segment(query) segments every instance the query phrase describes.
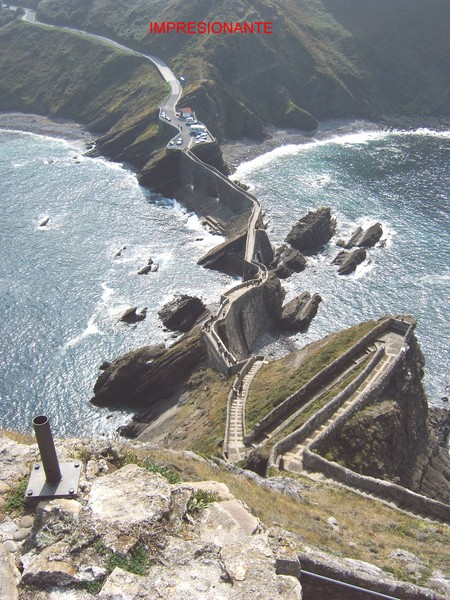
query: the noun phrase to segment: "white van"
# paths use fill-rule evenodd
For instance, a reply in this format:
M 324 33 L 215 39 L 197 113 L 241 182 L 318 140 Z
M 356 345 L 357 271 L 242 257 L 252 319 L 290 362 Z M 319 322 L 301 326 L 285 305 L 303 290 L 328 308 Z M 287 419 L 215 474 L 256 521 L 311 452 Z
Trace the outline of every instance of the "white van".
M 190 126 L 189 131 L 190 135 L 194 135 L 200 133 L 206 133 L 206 126 L 204 125 L 199 124 L 195 124 Z

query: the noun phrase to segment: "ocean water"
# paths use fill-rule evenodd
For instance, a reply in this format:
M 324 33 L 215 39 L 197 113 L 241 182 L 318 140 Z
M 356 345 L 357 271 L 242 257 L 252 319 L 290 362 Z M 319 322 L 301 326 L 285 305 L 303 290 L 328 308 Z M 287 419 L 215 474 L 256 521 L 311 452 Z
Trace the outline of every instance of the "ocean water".
M 307 334 L 286 336 L 277 346 L 267 335 L 261 349 L 275 356 L 320 338 L 328 333 L 370 318 L 378 318 L 386 314 L 411 314 L 417 318 L 417 335 L 426 360 L 424 384 L 431 404 L 449 406 L 441 401 L 450 373 L 450 305 L 450 133 L 420 129 L 414 132 L 359 131 L 301 145 L 285 146 L 240 166 L 235 174 L 237 178 L 249 184 L 265 209 L 271 243 L 281 244 L 294 222 L 309 210 L 329 205 L 337 221 L 336 235 L 320 254 L 308 258 L 308 268 L 284 281 L 288 300 L 306 290 L 319 293 L 323 300 Z M 382 223 L 384 244 L 369 250 L 366 261 L 351 275 L 340 276 L 331 261 L 341 249 L 335 245 L 339 238 L 347 239 L 358 225 L 367 226 L 377 221 Z
M 199 257 L 222 239 L 203 230 L 197 218 L 172 201 L 142 190 L 132 172 L 107 161 L 83 157 L 80 146 L 38 135 L 0 131 L 0 203 L 2 224 L 0 274 L 1 345 L 0 426 L 30 431 L 33 416 L 47 413 L 55 433 L 62 435 L 110 435 L 129 418 L 126 412 L 95 408 L 89 402 L 100 364 L 139 346 L 173 341 L 172 334 L 164 331 L 156 311 L 177 292 L 199 295 L 214 310 L 222 291 L 233 284 L 231 277 L 196 266 Z M 319 292 L 324 299 L 307 334 L 287 336 L 277 343 L 268 335 L 261 346 L 275 356 L 361 320 L 379 317 L 387 313 L 411 313 L 418 318 L 418 336 L 427 361 L 425 382 L 431 403 L 438 404 L 448 377 L 450 258 L 449 240 L 450 134 L 420 131 L 413 134 L 364 132 L 294 147 L 284 147 L 240 167 L 236 176 L 250 183 L 266 210 L 271 240 L 280 244 L 294 221 L 309 209 L 328 204 L 339 221 L 336 238 L 348 236 L 357 225 L 382 221 L 387 245 L 370 250 L 369 259 L 350 276 L 340 277 L 330 262 L 338 250 L 333 240 L 320 255 L 309 259 L 308 269 L 284 282 L 289 298 L 305 290 Z M 128 306 L 148 307 L 147 319 L 132 327 L 116 321 Z M 150 256 L 160 266 L 156 274 L 136 275 Z M 45 216 L 51 217 L 45 228 L 38 225 Z
M 128 415 L 94 407 L 89 402 L 100 364 L 133 349 L 150 344 L 173 341 L 172 334 L 164 331 L 156 311 L 177 292 L 198 295 L 210 306 L 217 306 L 221 291 L 230 286 L 232 279 L 225 275 L 197 267 L 196 262 L 200 256 L 223 239 L 205 231 L 195 216 L 189 214 L 172 200 L 151 194 L 139 186 L 133 173 L 114 163 L 82 156 L 82 149 L 68 142 L 30 134 L 0 131 L 0 203 L 2 230 L 1 239 L 0 284 L 1 336 L 0 426 L 30 431 L 33 417 L 39 414 L 48 414 L 54 433 L 65 435 L 93 435 L 110 434 L 128 419 Z M 118 318 L 129 306 L 148 307 L 147 318 L 134 326 L 117 323 Z M 159 266 L 159 271 L 145 275 L 136 274 L 150 256 Z M 38 226 L 45 215 L 50 217 L 47 227 Z M 115 255 L 126 245 L 120 256 Z

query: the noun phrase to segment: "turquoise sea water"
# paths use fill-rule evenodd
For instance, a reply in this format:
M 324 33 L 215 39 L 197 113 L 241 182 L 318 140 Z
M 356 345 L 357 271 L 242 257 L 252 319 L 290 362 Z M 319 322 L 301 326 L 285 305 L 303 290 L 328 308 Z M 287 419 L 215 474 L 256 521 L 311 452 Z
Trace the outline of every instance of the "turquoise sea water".
M 415 132 L 400 132 L 360 131 L 298 146 L 286 146 L 240 166 L 235 174 L 237 178 L 250 184 L 266 211 L 271 241 L 276 244 L 282 243 L 292 224 L 309 210 L 329 205 L 337 221 L 337 234 L 319 255 L 308 258 L 309 265 L 304 272 L 294 275 L 283 284 L 288 292 L 287 300 L 305 290 L 320 293 L 323 299 L 318 312 L 306 335 L 285 336 L 284 347 L 302 345 L 355 322 L 390 314 L 412 314 L 418 319 L 417 334 L 426 359 L 425 384 L 431 404 L 439 404 L 449 375 L 450 357 L 449 303 L 450 293 L 450 133 L 422 129 Z M 350 276 L 339 276 L 331 262 L 339 250 L 335 242 L 340 238 L 348 238 L 358 225 L 369 225 L 380 220 L 384 230 L 385 246 L 368 250 L 368 259 Z M 279 353 L 279 349 L 266 337 L 265 351 Z
M 50 417 L 53 430 L 60 434 L 96 434 L 113 431 L 128 419 L 124 415 L 93 407 L 89 402 L 100 364 L 132 349 L 154 343 L 173 341 L 172 334 L 164 331 L 157 315 L 157 310 L 177 292 L 199 295 L 208 303 L 216 304 L 222 290 L 230 285 L 231 278 L 196 266 L 196 262 L 201 255 L 223 238 L 204 232 L 197 220 L 173 201 L 150 194 L 139 186 L 134 175 L 118 165 L 101 160 L 82 157 L 80 149 L 64 141 L 34 135 L 0 131 L 0 201 L 2 225 L 0 275 L 1 345 L 0 426 L 29 430 L 33 416 L 44 413 Z M 116 323 L 119 317 L 129 306 L 148 307 L 147 319 L 134 326 Z M 136 275 L 151 256 L 160 267 L 156 273 Z M 50 217 L 47 227 L 38 227 L 44 216 Z M 114 255 L 125 245 L 121 256 Z
M 67 142 L 23 133 L 0 131 L 0 203 L 2 224 L 0 274 L 1 345 L 0 426 L 29 430 L 35 414 L 49 414 L 54 431 L 62 435 L 110 433 L 128 417 L 93 407 L 88 403 L 100 364 L 134 348 L 173 339 L 162 329 L 156 311 L 177 292 L 199 295 L 210 305 L 216 305 L 222 291 L 233 284 L 230 277 L 197 267 L 198 258 L 221 239 L 202 230 L 197 219 L 169 200 L 155 196 L 139 187 L 133 173 L 106 161 L 82 157 L 80 148 Z M 369 251 L 371 262 L 361 265 L 355 274 L 342 278 L 329 263 L 338 250 L 332 241 L 319 256 L 309 259 L 309 269 L 284 282 L 290 297 L 306 289 L 320 293 L 324 300 L 307 335 L 286 337 L 277 346 L 268 336 L 265 340 L 266 351 L 278 354 L 360 320 L 393 312 L 408 312 L 419 318 L 418 335 L 427 360 L 426 385 L 432 403 L 438 403 L 448 373 L 450 260 L 449 238 L 450 136 L 444 133 L 387 134 L 365 132 L 298 147 L 286 147 L 241 166 L 236 176 L 251 183 L 267 212 L 271 241 L 280 244 L 293 222 L 309 209 L 329 204 L 338 219 L 338 237 L 346 237 L 358 225 L 380 220 L 386 232 L 386 246 Z M 119 316 L 128 306 L 149 307 L 146 320 L 132 327 L 116 323 Z M 140 276 L 136 274 L 151 255 L 159 265 L 159 272 Z M 50 217 L 47 227 L 38 227 L 44 215 Z M 115 255 L 125 245 L 122 255 Z

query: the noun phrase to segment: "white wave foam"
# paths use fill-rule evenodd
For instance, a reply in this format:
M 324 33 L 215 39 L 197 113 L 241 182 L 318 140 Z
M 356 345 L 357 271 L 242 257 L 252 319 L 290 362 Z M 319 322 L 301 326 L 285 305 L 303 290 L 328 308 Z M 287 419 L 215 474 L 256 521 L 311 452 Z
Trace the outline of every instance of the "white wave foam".
M 362 278 L 369 274 L 373 270 L 374 266 L 374 261 L 370 258 L 364 261 L 359 265 L 358 265 L 356 269 L 353 273 L 348 276 L 350 279 L 357 280 Z
M 444 139 L 450 139 L 450 130 L 435 130 L 428 128 L 419 128 L 415 130 L 394 130 L 388 133 L 391 135 L 397 135 L 401 136 L 410 135 L 414 135 Z
M 108 282 L 103 282 L 102 281 L 101 286 L 103 290 L 102 296 L 101 298 L 102 302 L 106 304 L 111 297 L 112 297 L 114 293 L 114 289 L 109 287 L 107 283 Z
M 13 133 L 27 136 L 39 139 L 44 139 L 50 141 L 59 143 L 68 147 L 72 149 L 77 148 L 77 140 L 69 140 L 62 138 L 45 134 L 37 133 L 21 130 L 16 129 L 2 128 L 0 131 L 4 131 Z
M 318 146 L 323 146 L 331 144 L 344 145 L 366 145 L 373 141 L 380 140 L 390 136 L 402 136 L 411 135 L 428 136 L 446 139 L 450 139 L 450 131 L 441 131 L 424 128 L 420 128 L 411 131 L 405 130 L 363 130 L 351 133 L 335 134 L 325 139 L 320 140 L 312 138 L 301 144 L 288 144 L 275 149 L 249 161 L 241 163 L 233 175 L 238 179 L 241 178 L 268 165 L 274 161 L 285 156 L 295 155 Z
M 80 334 L 69 340 L 63 347 L 63 352 L 69 348 L 75 346 L 84 339 L 92 335 L 102 334 L 97 326 L 94 321 L 94 317 L 95 316 L 91 317 L 85 330 Z

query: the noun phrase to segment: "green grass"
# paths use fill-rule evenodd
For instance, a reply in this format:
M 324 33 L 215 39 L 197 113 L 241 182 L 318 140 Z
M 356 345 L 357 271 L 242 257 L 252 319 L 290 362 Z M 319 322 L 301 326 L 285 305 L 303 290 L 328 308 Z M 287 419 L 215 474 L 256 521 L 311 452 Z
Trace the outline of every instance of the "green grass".
M 318 348 L 300 361 L 296 359 L 303 351 L 296 352 L 284 358 L 270 363 L 259 370 L 251 386 L 246 404 L 246 429 L 248 434 L 252 430 L 256 423 L 287 398 L 304 385 L 321 370 L 342 354 L 361 338 L 374 328 L 377 323 L 373 321 L 369 321 L 332 335 L 326 344 Z
M 220 497 L 218 493 L 208 491 L 199 489 L 195 493 L 193 497 L 188 503 L 187 512 L 191 514 L 196 514 L 202 511 L 208 507 L 211 503 L 215 502 L 220 501 Z
M 143 165 L 153 151 L 165 142 L 164 135 L 158 126 L 158 106 L 168 93 L 169 87 L 162 79 L 155 66 L 148 60 L 114 49 L 110 45 L 86 39 L 79 35 L 47 27 L 35 26 L 18 21 L 0 29 L 0 110 L 15 110 L 71 119 L 83 124 L 94 133 L 107 135 L 98 144 L 110 156 L 119 153 L 124 160 L 137 156 Z
M 148 550 L 143 543 L 137 545 L 131 550 L 129 555 L 125 555 L 121 553 L 115 552 L 111 553 L 107 559 L 106 566 L 108 572 L 112 572 L 117 567 L 138 575 L 146 575 L 153 561 L 150 560 Z
M 5 507 L 4 509 L 7 514 L 16 513 L 22 514 L 25 510 L 25 494 L 27 487 L 29 477 L 26 476 L 20 480 L 7 494 Z

